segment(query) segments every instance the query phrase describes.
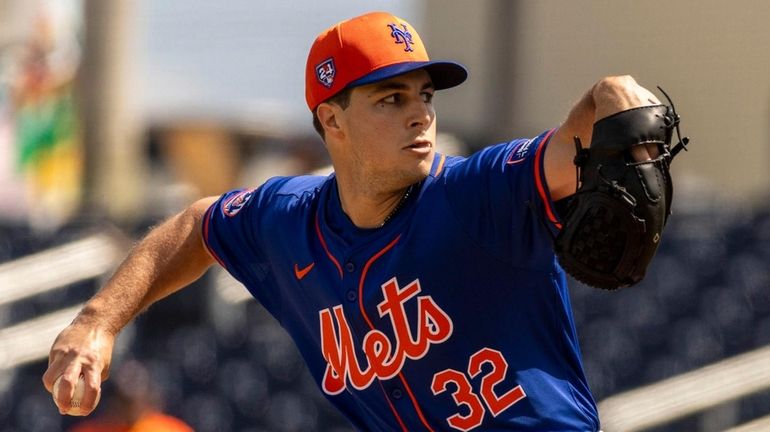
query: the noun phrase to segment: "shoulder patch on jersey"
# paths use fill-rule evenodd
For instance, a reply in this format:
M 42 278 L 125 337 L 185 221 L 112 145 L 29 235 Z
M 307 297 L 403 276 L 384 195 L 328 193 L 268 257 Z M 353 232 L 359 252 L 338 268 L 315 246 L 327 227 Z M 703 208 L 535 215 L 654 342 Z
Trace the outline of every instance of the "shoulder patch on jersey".
M 252 189 L 242 191 L 227 199 L 222 205 L 224 213 L 229 217 L 235 216 L 247 203 L 253 196 L 255 191 Z
M 519 163 L 525 160 L 528 155 L 533 140 L 531 139 L 519 143 L 515 145 L 506 163 L 510 165 Z

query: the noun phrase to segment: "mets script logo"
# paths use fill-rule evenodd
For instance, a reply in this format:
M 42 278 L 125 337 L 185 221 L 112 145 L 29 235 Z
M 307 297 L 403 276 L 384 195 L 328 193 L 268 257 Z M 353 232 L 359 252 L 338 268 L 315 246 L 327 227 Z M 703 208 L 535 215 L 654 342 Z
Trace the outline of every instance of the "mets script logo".
M 514 164 L 519 163 L 525 160 L 533 140 L 527 140 L 516 145 L 511 153 L 511 155 L 506 162 L 508 164 Z
M 408 52 L 413 51 L 411 45 L 415 44 L 413 43 L 412 36 L 409 32 L 405 24 L 401 24 L 401 28 L 399 28 L 397 24 L 388 24 L 391 30 L 391 36 L 395 38 L 395 44 L 405 44 L 404 51 Z
M 415 280 L 403 288 L 399 287 L 396 278 L 392 278 L 381 286 L 384 299 L 378 306 L 379 317 L 388 317 L 396 339 L 391 341 L 385 333 L 376 329 L 370 330 L 361 342 L 354 341 L 341 305 L 319 311 L 322 354 L 327 363 L 321 387 L 327 394 L 334 395 L 341 393 L 348 383 L 357 390 L 366 389 L 375 379 L 386 380 L 396 376 L 401 370 L 407 358 L 417 360 L 425 356 L 432 344 L 439 344 L 449 339 L 453 332 L 453 324 L 450 318 L 433 300 L 431 296 L 417 296 L 421 291 L 419 279 Z M 417 317 L 407 317 L 404 305 L 416 295 Z M 360 343 L 367 364 L 359 364 L 354 344 Z M 411 330 L 416 328 L 416 335 Z
M 223 210 L 226 215 L 230 217 L 235 216 L 246 204 L 251 198 L 254 194 L 254 190 L 245 190 L 229 198 L 223 205 Z
M 330 58 L 317 65 L 315 69 L 318 81 L 327 88 L 331 88 L 336 74 L 336 69 L 332 58 Z

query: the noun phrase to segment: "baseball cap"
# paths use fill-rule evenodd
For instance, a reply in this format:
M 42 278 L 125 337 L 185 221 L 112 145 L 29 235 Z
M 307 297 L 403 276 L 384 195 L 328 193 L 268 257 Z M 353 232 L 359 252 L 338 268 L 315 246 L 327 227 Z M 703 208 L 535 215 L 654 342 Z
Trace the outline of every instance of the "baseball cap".
M 467 77 L 467 70 L 463 65 L 452 61 L 431 61 L 420 37 L 411 25 L 404 20 L 386 12 L 372 12 L 340 22 L 321 33 L 314 42 L 310 50 L 306 66 L 306 85 L 305 92 L 308 106 L 312 112 L 321 103 L 346 88 L 369 84 L 418 69 L 425 69 L 430 75 L 436 90 L 444 89 L 460 85 Z

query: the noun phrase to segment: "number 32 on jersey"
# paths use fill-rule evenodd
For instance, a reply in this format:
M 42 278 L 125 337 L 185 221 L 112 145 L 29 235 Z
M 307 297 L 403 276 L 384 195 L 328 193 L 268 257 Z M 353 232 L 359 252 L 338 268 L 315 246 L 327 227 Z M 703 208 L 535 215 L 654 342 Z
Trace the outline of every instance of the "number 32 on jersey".
M 453 369 L 446 369 L 434 374 L 431 389 L 434 395 L 438 395 L 448 390 L 449 385 L 453 385 L 456 389 L 450 394 L 458 407 L 465 406 L 467 414 L 456 413 L 446 419 L 449 425 L 458 430 L 467 431 L 474 429 L 482 424 L 488 407 L 490 413 L 495 417 L 527 396 L 520 385 L 517 386 L 501 395 L 496 392 L 495 386 L 504 380 L 508 369 L 508 365 L 501 352 L 490 348 L 483 348 L 470 357 L 468 365 L 467 374 Z M 492 369 L 482 377 L 478 392 L 474 391 L 469 378 L 474 378 L 482 372 L 482 366 L 488 363 Z M 487 408 L 482 404 L 483 400 Z

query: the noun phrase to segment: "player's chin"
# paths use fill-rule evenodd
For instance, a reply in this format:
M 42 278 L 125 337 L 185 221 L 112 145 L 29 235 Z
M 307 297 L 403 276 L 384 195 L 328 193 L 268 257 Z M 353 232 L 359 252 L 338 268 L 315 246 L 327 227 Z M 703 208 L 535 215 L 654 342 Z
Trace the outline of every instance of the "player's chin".
M 405 148 L 401 150 L 400 165 L 402 169 L 412 172 L 421 179 L 428 175 L 435 157 L 435 152 L 432 146 L 428 148 L 411 149 Z
M 409 184 L 414 183 L 421 181 L 429 175 L 432 165 L 433 160 L 433 156 L 431 153 L 430 157 L 421 158 L 409 173 Z
M 386 186 L 391 189 L 397 189 L 404 188 L 412 184 L 417 183 L 423 180 L 429 175 L 432 164 L 427 161 L 422 160 L 418 161 L 413 159 L 409 161 L 402 160 L 398 163 L 387 168 L 383 171 L 380 170 L 381 186 Z
M 434 147 L 432 145 L 414 148 L 406 147 L 401 148 L 395 159 L 391 161 L 392 165 L 388 164 L 392 167 L 389 171 L 393 173 L 399 172 L 395 176 L 399 178 L 409 178 L 415 181 L 421 180 L 428 175 L 432 166 L 435 156 Z

